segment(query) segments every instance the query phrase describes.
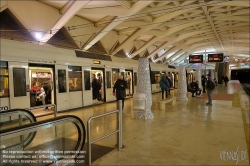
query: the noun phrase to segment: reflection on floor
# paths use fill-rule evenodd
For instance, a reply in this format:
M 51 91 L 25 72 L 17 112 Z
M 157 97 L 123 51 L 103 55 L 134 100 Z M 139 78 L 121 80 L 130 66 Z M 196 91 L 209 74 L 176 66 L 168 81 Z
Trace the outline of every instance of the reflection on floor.
M 213 106 L 206 106 L 207 100 L 201 100 L 198 98 L 188 98 L 188 102 L 177 101 L 175 105 L 167 105 L 166 110 L 160 110 L 156 102 L 161 100 L 161 93 L 156 93 L 152 95 L 152 107 L 151 109 L 154 114 L 154 119 L 147 121 L 131 119 L 131 111 L 133 103 L 133 98 L 127 99 L 126 98 L 122 121 L 123 127 L 123 144 L 126 147 L 120 151 L 116 150 L 111 150 L 117 144 L 116 134 L 95 143 L 102 148 L 110 147 L 110 151 L 107 150 L 108 153 L 93 162 L 93 165 L 228 165 L 249 165 L 249 156 L 247 138 L 249 128 L 245 126 L 244 119 L 242 113 L 241 108 L 233 106 L 233 100 L 223 100 L 222 96 L 219 100 L 213 100 Z M 91 133 L 92 141 L 117 130 L 117 115 L 113 114 L 108 116 L 98 118 L 93 120 L 91 124 Z M 68 112 L 59 113 L 58 116 L 65 115 L 75 115 L 81 118 L 86 126 L 90 117 L 116 110 L 116 102 L 93 106 Z M 238 89 L 239 83 L 231 81 L 229 81 L 228 86 L 218 85 L 212 94 L 233 94 L 238 93 Z M 32 143 L 32 147 L 39 145 L 43 142 L 49 142 L 55 140 L 53 129 L 47 129 L 38 133 L 36 137 L 36 141 Z M 74 131 L 72 126 L 64 126 L 57 132 L 61 137 L 75 140 Z M 53 115 L 38 118 L 38 121 L 52 117 Z M 170 96 L 177 96 L 176 90 L 172 90 Z M 95 144 L 92 148 L 94 154 Z

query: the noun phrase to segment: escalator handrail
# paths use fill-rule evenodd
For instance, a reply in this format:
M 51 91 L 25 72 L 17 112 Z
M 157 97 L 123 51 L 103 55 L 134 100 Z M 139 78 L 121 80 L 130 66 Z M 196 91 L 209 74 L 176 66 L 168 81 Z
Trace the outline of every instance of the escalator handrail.
M 65 123 L 72 122 L 77 127 L 78 133 L 78 140 L 74 150 L 72 150 L 76 152 L 72 155 L 76 156 L 79 155 L 80 152 L 83 148 L 85 141 L 86 137 L 86 133 L 84 124 L 80 118 L 76 116 L 72 115 L 66 115 L 62 116 L 54 118 L 41 121 L 29 124 L 8 129 L 2 130 L 0 134 L 0 141 L 8 139 L 13 137 L 40 130 L 41 129 L 50 128 L 50 127 Z
M 37 120 L 33 113 L 27 110 L 23 109 L 16 108 L 18 109 L 12 109 L 8 110 L 0 111 L 0 116 L 1 118 L 4 117 L 8 116 L 23 115 L 27 117 L 30 122 L 30 123 L 34 123 L 38 121 Z M 29 145 L 32 141 L 34 138 L 36 134 L 36 132 L 32 132 L 25 138 L 27 139 L 23 140 L 23 147 L 25 147 Z
M 36 118 L 33 113 L 25 109 L 12 109 L 8 110 L 0 111 L 0 116 L 2 117 L 9 116 L 20 115 L 24 115 L 29 118 L 30 122 L 33 123 L 37 121 Z

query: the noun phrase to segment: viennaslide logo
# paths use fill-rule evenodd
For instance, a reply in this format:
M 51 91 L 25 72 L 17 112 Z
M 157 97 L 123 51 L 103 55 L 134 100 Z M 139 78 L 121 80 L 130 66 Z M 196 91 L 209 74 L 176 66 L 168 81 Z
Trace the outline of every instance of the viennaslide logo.
M 239 150 L 239 146 L 238 145 L 237 149 L 233 150 L 226 150 L 220 151 L 220 159 L 226 161 L 233 161 L 233 159 L 236 163 L 236 165 L 241 161 L 247 161 L 248 156 L 247 152 L 248 154 L 247 150 L 241 151 L 243 150 Z

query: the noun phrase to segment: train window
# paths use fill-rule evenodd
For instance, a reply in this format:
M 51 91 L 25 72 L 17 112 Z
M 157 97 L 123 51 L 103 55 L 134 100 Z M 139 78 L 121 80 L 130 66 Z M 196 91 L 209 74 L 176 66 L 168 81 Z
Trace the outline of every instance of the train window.
M 58 85 L 59 93 L 63 93 L 66 92 L 67 87 L 66 82 L 66 70 L 58 70 Z
M 112 85 L 113 87 L 115 83 L 119 76 L 119 69 L 112 69 Z
M 0 97 L 8 97 L 9 95 L 9 79 L 8 66 L 8 62 L 6 61 L 0 61 Z
M 91 89 L 90 82 L 90 71 L 88 70 L 84 70 L 84 78 L 85 90 L 90 90 Z
M 68 70 L 69 84 L 69 92 L 76 91 L 82 91 L 82 72 L 81 67 L 77 66 L 68 66 Z
M 111 72 L 110 71 L 106 71 L 107 84 L 107 88 L 111 88 Z
M 26 96 L 26 79 L 25 68 L 13 68 L 13 76 L 14 92 L 14 97 L 25 96 Z
M 137 86 L 137 73 L 135 71 L 134 76 L 134 85 Z
M 158 71 L 151 71 L 151 84 L 158 84 L 160 82 L 161 76 L 160 72 Z

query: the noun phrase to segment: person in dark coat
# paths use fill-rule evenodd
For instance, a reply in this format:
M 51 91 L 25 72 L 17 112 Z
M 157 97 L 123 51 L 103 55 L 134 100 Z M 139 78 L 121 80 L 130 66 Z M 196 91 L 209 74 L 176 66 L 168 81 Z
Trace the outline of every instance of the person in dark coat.
M 92 90 L 93 100 L 97 101 L 98 102 L 99 95 L 99 91 L 101 87 L 101 86 L 96 77 L 95 74 L 92 74 Z
M 224 77 L 225 86 L 227 86 L 227 84 L 229 80 L 226 74 Z
M 203 74 L 201 78 L 202 78 L 202 83 L 203 93 L 206 93 L 206 84 L 207 80 L 205 76 Z
M 211 74 L 206 75 L 208 76 L 207 85 L 206 84 L 207 88 L 206 86 L 207 90 L 208 102 L 205 104 L 208 106 L 212 106 L 212 90 L 210 88 L 212 83 Z
M 51 96 L 52 86 L 50 80 L 45 82 L 44 81 L 43 88 L 45 92 L 45 104 L 51 104 Z M 47 106 L 45 109 L 45 110 L 49 110 Z
M 166 74 L 162 74 L 164 75 L 162 76 L 160 81 L 160 85 L 162 92 L 162 101 L 164 98 L 164 90 L 166 93 L 166 99 L 168 96 L 168 90 L 170 89 L 170 85 L 167 78 L 166 79 Z
M 122 75 L 121 74 L 119 78 L 115 83 L 113 89 L 113 96 L 117 96 L 116 97 L 117 102 L 118 100 L 122 100 L 122 111 L 124 108 L 124 100 L 126 96 L 126 94 L 127 82 L 124 80 Z

